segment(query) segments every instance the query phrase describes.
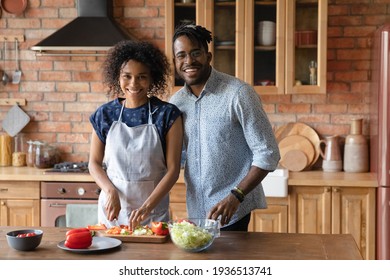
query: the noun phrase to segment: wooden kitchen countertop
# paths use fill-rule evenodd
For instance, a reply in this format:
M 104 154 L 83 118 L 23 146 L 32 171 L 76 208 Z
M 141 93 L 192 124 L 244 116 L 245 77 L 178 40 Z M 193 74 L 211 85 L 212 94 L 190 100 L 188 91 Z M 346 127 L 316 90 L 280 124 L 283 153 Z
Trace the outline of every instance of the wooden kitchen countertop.
M 120 260 L 128 260 L 132 259 L 139 260 L 222 260 L 242 260 L 246 259 L 255 260 L 324 260 L 328 259 L 339 260 L 363 260 L 352 235 L 348 234 L 303 234 L 281 233 L 239 232 L 221 232 L 221 237 L 215 239 L 211 247 L 201 253 L 188 253 L 177 248 L 170 240 L 162 244 L 150 243 L 131 243 L 125 242 L 119 247 L 98 253 L 94 252 L 86 254 L 74 253 L 57 248 L 57 244 L 65 239 L 66 228 L 51 227 L 42 229 L 44 233 L 40 246 L 35 251 L 23 252 L 17 251 L 7 245 L 6 233 L 20 228 L 2 226 L 0 230 L 0 259 L 17 260 L 21 259 L 26 260 L 105 260 L 113 259 Z
M 289 172 L 288 185 L 305 186 L 337 186 L 360 187 L 375 187 L 377 186 L 374 173 L 358 173 L 336 172 L 310 171 L 306 171 L 302 172 Z M 45 169 L 39 169 L 31 167 L 0 167 L 0 181 L 54 181 L 87 182 L 95 182 L 89 174 L 81 173 L 45 173 Z M 183 170 L 177 182 L 180 183 L 184 183 Z
M 66 181 L 73 182 L 94 182 L 93 178 L 87 173 L 45 173 L 45 169 L 40 169 L 32 167 L 0 167 L 0 181 L 61 181 L 68 182 Z

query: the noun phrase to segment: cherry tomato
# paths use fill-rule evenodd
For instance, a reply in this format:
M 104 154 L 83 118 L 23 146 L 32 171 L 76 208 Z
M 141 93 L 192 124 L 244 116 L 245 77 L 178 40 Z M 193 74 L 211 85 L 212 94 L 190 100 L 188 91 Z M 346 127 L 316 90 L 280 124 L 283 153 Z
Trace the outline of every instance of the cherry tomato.
M 23 238 L 26 237 L 27 234 L 25 233 L 23 234 L 19 234 L 15 237 L 19 238 Z
M 26 236 L 27 237 L 37 236 L 36 235 L 33 231 L 32 233 L 27 233 Z

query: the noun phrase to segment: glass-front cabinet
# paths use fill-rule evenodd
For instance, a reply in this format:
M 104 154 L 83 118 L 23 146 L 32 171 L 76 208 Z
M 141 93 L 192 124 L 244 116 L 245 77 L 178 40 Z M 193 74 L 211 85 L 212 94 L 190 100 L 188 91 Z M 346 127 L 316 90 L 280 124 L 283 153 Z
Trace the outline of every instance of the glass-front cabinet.
M 326 93 L 327 32 L 327 16 L 328 0 L 287 0 L 286 27 L 286 93 Z
M 170 61 L 172 61 L 172 39 L 175 27 L 182 22 L 189 22 L 194 21 L 210 30 L 213 36 L 213 40 L 210 46 L 210 50 L 213 54 L 212 65 L 218 70 L 235 76 L 253 85 L 259 94 L 275 94 L 326 93 L 327 4 L 327 0 L 202 0 L 166 0 L 166 53 Z M 172 93 L 176 92 L 184 83 L 174 75 Z

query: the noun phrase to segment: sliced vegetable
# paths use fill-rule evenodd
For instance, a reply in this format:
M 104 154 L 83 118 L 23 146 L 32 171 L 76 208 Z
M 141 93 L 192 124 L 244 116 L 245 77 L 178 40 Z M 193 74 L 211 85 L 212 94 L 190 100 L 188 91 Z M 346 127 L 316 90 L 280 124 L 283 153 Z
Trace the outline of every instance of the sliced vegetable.
M 98 224 L 94 225 L 89 225 L 88 224 L 87 229 L 92 230 L 105 230 L 108 228 L 103 224 Z
M 149 226 L 145 225 L 146 226 L 137 226 L 133 232 L 132 235 L 153 235 L 153 231 L 151 230 Z
M 155 233 L 157 235 L 168 235 L 169 233 L 168 224 L 165 222 L 152 222 L 151 224 L 151 228 L 154 234 Z
M 123 225 L 119 225 L 121 226 L 116 226 L 112 227 L 104 232 L 108 234 L 121 235 L 129 235 L 131 234 L 131 230 L 130 230 L 129 226 Z

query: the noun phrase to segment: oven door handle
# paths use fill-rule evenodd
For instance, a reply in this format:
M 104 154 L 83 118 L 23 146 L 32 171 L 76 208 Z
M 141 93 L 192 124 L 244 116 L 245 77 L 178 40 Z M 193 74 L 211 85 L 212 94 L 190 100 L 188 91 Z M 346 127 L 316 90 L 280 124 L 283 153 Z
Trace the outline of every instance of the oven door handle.
M 49 207 L 58 208 L 62 208 L 66 207 L 67 204 L 61 203 L 51 203 L 50 202 Z

